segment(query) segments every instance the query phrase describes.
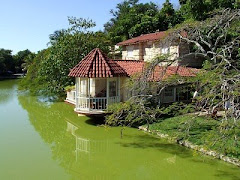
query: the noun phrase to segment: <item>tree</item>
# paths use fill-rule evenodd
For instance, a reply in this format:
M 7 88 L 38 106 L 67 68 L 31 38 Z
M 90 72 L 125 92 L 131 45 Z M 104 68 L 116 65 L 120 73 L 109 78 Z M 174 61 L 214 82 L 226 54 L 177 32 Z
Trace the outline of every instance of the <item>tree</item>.
M 164 31 L 171 28 L 177 24 L 183 21 L 183 19 L 179 13 L 174 10 L 173 6 L 170 2 L 169 0 L 166 0 L 164 4 L 163 2 L 163 6 L 159 12 L 157 16 L 156 28 L 158 28 L 158 30 Z
M 63 28 L 62 30 L 58 30 L 54 31 L 54 33 L 49 35 L 50 42 L 48 43 L 51 45 L 55 44 L 59 39 L 61 37 L 65 35 L 66 32 Z
M 240 56 L 239 52 L 240 36 L 239 22 L 240 18 L 240 10 L 235 10 L 226 9 L 217 13 L 214 17 L 202 22 L 196 24 L 192 27 L 188 25 L 181 29 L 187 32 L 188 37 L 182 37 L 179 32 L 179 37 L 186 42 L 193 45 L 195 50 L 191 53 L 197 56 L 201 56 L 207 60 L 205 65 L 206 71 L 200 75 L 198 80 L 200 84 L 197 86 L 201 87 L 201 95 L 198 100 L 198 106 L 211 112 L 213 112 L 216 108 L 227 109 L 231 106 L 231 110 L 228 111 L 227 117 L 236 121 L 240 116 L 239 109 L 240 75 Z M 230 103 L 229 107 L 225 106 Z M 211 79 L 209 82 L 209 76 Z
M 14 66 L 14 62 L 12 54 L 12 51 L 11 50 L 1 49 L 0 50 L 0 74 L 5 73 L 8 71 L 10 71 L 14 72 L 15 70 Z
M 138 36 L 142 34 L 153 32 L 156 30 L 154 25 L 153 18 L 158 13 L 158 9 L 156 5 L 157 4 L 151 3 L 142 4 L 144 3 L 137 3 L 140 1 L 136 0 L 125 0 L 124 2 L 117 4 L 115 12 L 114 9 L 110 11 L 113 17 L 109 22 L 104 25 L 105 29 L 105 31 L 109 34 L 110 40 L 111 40 L 113 44 L 120 42 L 120 41 L 128 39 L 132 37 Z
M 30 53 L 31 55 L 31 51 L 27 49 L 26 50 L 20 51 L 15 55 L 14 54 L 15 68 L 16 72 L 22 72 L 22 68 L 21 67 L 24 62 L 24 60 Z
M 186 0 L 181 2 L 181 8 L 180 10 L 183 15 L 184 18 L 187 19 L 192 19 L 190 18 L 197 20 L 204 20 L 206 17 L 207 5 L 206 7 L 205 0 Z
M 211 12 L 221 9 L 225 9 L 228 8 L 232 9 L 236 9 L 240 7 L 240 3 L 239 0 L 179 0 L 181 6 L 180 11 L 180 12 L 186 20 L 191 18 L 195 20 L 204 20 L 212 16 Z
M 60 31 L 65 33 L 59 33 L 59 31 L 55 31 L 54 35 L 50 35 L 50 46 L 45 52 L 41 52 L 36 55 L 36 60 L 33 60 L 33 64 L 29 68 L 27 76 L 23 81 L 24 87 L 27 87 L 33 90 L 32 93 L 39 93 L 44 94 L 49 96 L 60 97 L 65 97 L 65 87 L 74 84 L 74 79 L 67 76 L 69 75 L 70 69 L 74 67 L 80 61 L 93 49 L 98 47 L 102 49 L 106 53 L 108 53 L 109 47 L 109 41 L 108 41 L 105 33 L 101 32 L 93 32 L 88 30 L 88 28 L 94 27 L 95 23 L 90 20 L 86 20 L 81 18 L 79 19 L 72 17 L 69 19 L 70 27 L 65 30 Z M 33 70 L 33 67 L 36 67 L 36 70 Z
M 36 57 L 36 54 L 35 53 L 31 53 L 29 54 L 23 59 L 23 63 L 21 64 L 22 72 L 26 73 L 31 65 L 32 65 L 33 62 L 35 57 Z

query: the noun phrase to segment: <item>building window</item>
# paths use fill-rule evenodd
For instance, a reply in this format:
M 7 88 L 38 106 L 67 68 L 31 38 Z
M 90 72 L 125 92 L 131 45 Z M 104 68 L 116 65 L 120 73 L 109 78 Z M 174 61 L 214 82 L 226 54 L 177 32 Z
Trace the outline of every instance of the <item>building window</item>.
M 173 88 L 166 88 L 164 92 L 164 96 L 172 97 L 174 95 Z
M 117 96 L 117 85 L 116 81 L 110 81 L 109 84 L 109 96 L 112 97 Z
M 169 47 L 165 47 L 161 49 L 162 54 L 168 54 L 170 51 Z
M 80 92 L 81 96 L 86 96 L 87 94 L 87 80 L 84 79 L 83 81 L 81 78 L 81 82 L 80 86 L 81 94 Z
M 181 86 L 183 87 L 178 87 L 177 90 L 177 99 L 176 97 L 177 101 L 186 101 L 191 100 L 191 96 L 192 98 L 191 93 L 192 91 L 190 87 L 186 86 Z
M 133 48 L 134 50 L 133 46 L 128 46 L 127 49 L 128 57 L 133 57 Z

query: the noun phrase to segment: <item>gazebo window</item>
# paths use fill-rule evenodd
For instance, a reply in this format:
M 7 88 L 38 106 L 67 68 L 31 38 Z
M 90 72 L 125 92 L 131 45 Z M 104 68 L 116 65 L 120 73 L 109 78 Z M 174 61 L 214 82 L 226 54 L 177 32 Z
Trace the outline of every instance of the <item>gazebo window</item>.
M 87 79 L 81 79 L 80 90 L 80 95 L 82 96 L 86 96 L 87 94 Z
M 110 81 L 109 84 L 109 95 L 110 97 L 117 96 L 117 85 L 116 81 Z

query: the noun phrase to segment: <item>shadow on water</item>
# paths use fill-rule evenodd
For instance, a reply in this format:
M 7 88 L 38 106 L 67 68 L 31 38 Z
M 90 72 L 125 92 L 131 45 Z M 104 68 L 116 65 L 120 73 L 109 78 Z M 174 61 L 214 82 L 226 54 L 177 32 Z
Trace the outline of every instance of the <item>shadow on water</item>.
M 14 96 L 13 95 L 14 92 L 18 90 L 17 89 L 16 83 L 19 81 L 15 80 L 9 80 L 7 81 L 1 81 L 0 90 L 0 104 L 3 104 L 9 102 L 13 99 Z
M 91 125 L 96 126 L 105 124 L 105 118 L 103 117 L 90 117 L 89 119 L 85 121 L 85 123 Z
M 239 180 L 240 178 L 240 177 L 235 174 L 232 173 L 234 172 L 231 172 L 227 171 L 219 170 L 218 169 L 217 174 L 215 174 L 216 177 L 221 178 L 226 177 L 227 178 L 231 178 L 231 180 Z M 239 173 L 239 169 L 237 172 L 237 169 L 234 169 L 234 171 L 235 173 Z
M 129 135 L 124 135 L 124 137 L 129 138 L 133 138 L 135 139 L 134 142 L 121 142 L 117 143 L 124 147 L 128 147 L 146 149 L 156 149 L 162 152 L 169 153 L 174 155 L 176 154 L 181 157 L 184 158 L 193 157 L 193 154 L 191 150 L 188 150 L 188 149 L 178 145 L 179 144 L 175 144 L 165 141 L 167 140 L 162 140 L 156 137 L 151 136 L 147 134 L 145 134 L 139 135 L 139 134 L 135 136 Z

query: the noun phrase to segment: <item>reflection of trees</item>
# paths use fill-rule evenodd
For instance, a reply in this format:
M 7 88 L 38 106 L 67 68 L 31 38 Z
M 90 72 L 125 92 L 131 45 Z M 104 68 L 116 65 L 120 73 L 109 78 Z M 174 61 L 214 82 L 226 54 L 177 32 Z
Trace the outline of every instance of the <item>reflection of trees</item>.
M 0 81 L 0 104 L 2 104 L 10 101 L 13 97 L 13 92 L 16 91 L 17 87 L 16 89 L 16 80 L 3 80 L 5 81 Z
M 67 105 L 63 103 L 54 103 L 50 105 L 47 103 L 39 102 L 36 97 L 24 96 L 19 95 L 18 97 L 19 101 L 22 106 L 28 113 L 30 123 L 32 124 L 34 128 L 39 134 L 43 140 L 45 142 L 49 145 L 52 151 L 52 158 L 58 162 L 63 167 L 67 170 L 67 172 L 73 176 L 73 179 L 87 179 L 95 177 L 99 179 L 99 176 L 104 177 L 107 175 L 105 168 L 101 166 L 102 161 L 100 161 L 94 157 L 90 156 L 92 154 L 81 151 L 80 152 L 76 145 L 77 143 L 79 146 L 79 141 L 75 139 L 80 139 L 79 135 L 75 135 L 75 131 L 80 127 L 75 126 L 75 130 L 73 126 L 69 129 L 69 126 L 66 121 L 70 120 L 82 120 L 73 113 L 72 107 Z M 94 168 L 92 165 L 94 161 L 99 162 L 98 166 L 102 168 Z M 82 138 L 83 142 L 87 138 Z M 101 155 L 101 160 L 103 157 Z
M 49 106 L 47 103 L 42 103 L 38 101 L 35 97 L 25 96 L 20 95 L 18 98 L 20 103 L 24 109 L 28 111 L 29 120 L 35 129 L 39 134 L 44 141 L 49 145 L 52 151 L 52 157 L 59 162 L 61 166 L 68 170 L 73 166 L 74 166 L 75 156 L 73 153 L 75 149 L 75 141 L 74 137 L 70 134 L 66 133 L 66 123 L 63 117 L 70 111 L 63 108 L 65 108 L 62 103 L 55 103 Z

